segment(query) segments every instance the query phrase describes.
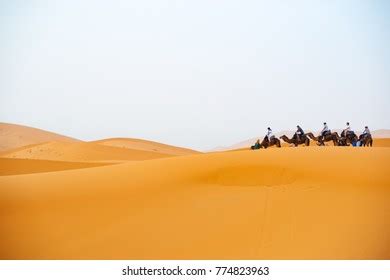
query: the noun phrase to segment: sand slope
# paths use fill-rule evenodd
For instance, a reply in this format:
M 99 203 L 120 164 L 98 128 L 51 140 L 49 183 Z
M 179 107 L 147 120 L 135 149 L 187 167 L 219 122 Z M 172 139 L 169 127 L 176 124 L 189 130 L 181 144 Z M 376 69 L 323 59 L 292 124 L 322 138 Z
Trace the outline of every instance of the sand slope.
M 51 141 L 75 142 L 79 140 L 61 135 L 47 131 L 30 127 L 20 125 L 4 123 L 0 123 L 0 152 L 28 145 L 41 143 Z
M 373 147 L 390 147 L 390 138 L 374 138 L 373 141 Z
M 161 153 L 122 148 L 100 145 L 95 143 L 81 142 L 72 143 L 66 142 L 50 142 L 46 143 L 19 148 L 10 152 L 1 154 L 1 157 L 6 158 L 40 159 L 44 160 L 67 161 L 104 161 L 127 160 L 142 160 L 159 158 L 172 156 L 170 155 Z
M 1 221 L 0 258 L 5 259 L 359 259 L 390 259 L 390 175 L 387 170 L 390 165 L 390 148 L 318 147 L 302 148 L 289 148 L 204 154 L 134 162 L 84 169 L 47 173 L 0 177 L 0 214 Z
M 173 146 L 152 141 L 145 140 L 141 139 L 125 138 L 112 138 L 108 139 L 105 139 L 92 142 L 95 143 L 108 146 L 132 149 L 146 151 L 155 152 L 172 155 L 188 155 L 198 153 L 198 152 L 190 149 Z
M 97 163 L 75 162 L 65 162 L 42 160 L 22 159 L 0 158 L 0 176 L 9 175 L 25 174 L 45 172 L 61 171 L 62 170 L 77 169 L 93 167 L 107 165 L 107 163 Z

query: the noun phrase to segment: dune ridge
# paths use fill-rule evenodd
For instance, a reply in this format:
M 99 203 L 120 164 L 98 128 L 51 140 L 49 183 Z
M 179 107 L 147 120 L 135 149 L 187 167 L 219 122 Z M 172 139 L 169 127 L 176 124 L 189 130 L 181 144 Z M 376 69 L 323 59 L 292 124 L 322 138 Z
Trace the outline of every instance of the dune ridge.
M 52 141 L 73 142 L 79 142 L 80 140 L 51 132 L 36 128 L 21 125 L 6 123 L 0 123 L 0 152 L 2 152 L 13 149 L 29 145 Z
M 107 139 L 104 139 L 91 142 L 103 145 L 123 148 L 127 148 L 140 150 L 153 152 L 157 152 L 172 155 L 188 155 L 198 153 L 200 152 L 193 150 L 185 148 L 174 146 L 152 141 L 140 139 L 130 138 L 111 138 Z
M 86 161 L 107 161 L 130 160 L 147 160 L 164 157 L 179 156 L 200 153 L 197 151 L 181 147 L 177 147 L 152 141 L 132 138 L 112 138 L 86 142 L 46 131 L 30 127 L 12 124 L 0 123 L 0 157 L 7 158 L 36 159 L 44 160 L 85 162 Z
M 82 142 L 68 143 L 70 142 L 48 142 L 42 144 L 32 145 L 25 147 L 18 148 L 12 151 L 2 153 L 0 157 L 7 158 L 36 159 L 62 161 L 101 161 L 124 160 L 145 160 L 172 156 L 172 155 L 156 152 L 144 151 L 135 149 L 114 147 L 115 146 L 107 146 L 94 143 Z

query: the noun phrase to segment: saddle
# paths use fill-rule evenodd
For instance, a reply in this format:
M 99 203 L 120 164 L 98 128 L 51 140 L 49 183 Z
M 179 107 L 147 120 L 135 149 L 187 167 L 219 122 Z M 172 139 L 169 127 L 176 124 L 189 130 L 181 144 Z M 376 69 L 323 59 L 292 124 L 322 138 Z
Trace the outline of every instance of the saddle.
M 371 134 L 367 134 L 369 133 L 365 134 L 361 134 L 359 137 L 359 141 L 360 140 L 371 137 Z
M 346 131 L 348 132 L 342 131 L 341 136 L 342 137 L 346 137 L 351 136 L 355 134 L 354 131 Z
M 326 136 L 331 135 L 331 131 L 328 131 L 324 132 L 323 136 Z

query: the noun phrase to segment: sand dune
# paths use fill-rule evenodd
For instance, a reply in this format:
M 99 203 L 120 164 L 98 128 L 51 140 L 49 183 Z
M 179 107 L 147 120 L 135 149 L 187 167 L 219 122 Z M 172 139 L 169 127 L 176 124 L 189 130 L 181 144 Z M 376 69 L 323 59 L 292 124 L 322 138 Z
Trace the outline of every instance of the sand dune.
M 190 149 L 178 147 L 147 140 L 128 138 L 112 138 L 108 139 L 105 139 L 92 142 L 93 143 L 109 146 L 139 150 L 146 151 L 155 152 L 172 155 L 188 155 L 198 153 L 198 152 Z
M 47 173 L 0 177 L 0 197 L 1 221 L 0 258 L 5 259 L 390 259 L 390 176 L 387 169 L 390 164 L 390 148 L 305 147 L 201 154 L 144 161 L 137 161 L 107 166 Z
M 107 146 L 94 143 L 82 142 L 49 142 L 46 143 L 19 148 L 10 152 L 1 154 L 1 157 L 6 158 L 37 159 L 43 160 L 66 161 L 104 161 L 127 160 L 143 160 L 167 157 L 173 156 L 172 155 L 155 152 L 145 151 L 132 149 Z
M 373 147 L 390 147 L 390 138 L 376 138 L 374 139 L 373 140 Z
M 52 141 L 75 142 L 79 140 L 43 130 L 25 126 L 13 124 L 4 123 L 0 123 L 0 152 L 8 150 L 17 148 L 28 145 L 35 144 Z
M 22 159 L 0 158 L 0 176 L 9 175 L 26 174 L 57 171 L 73 169 L 77 169 L 93 167 L 107 165 L 107 163 L 96 163 L 74 162 L 65 162 L 42 160 Z

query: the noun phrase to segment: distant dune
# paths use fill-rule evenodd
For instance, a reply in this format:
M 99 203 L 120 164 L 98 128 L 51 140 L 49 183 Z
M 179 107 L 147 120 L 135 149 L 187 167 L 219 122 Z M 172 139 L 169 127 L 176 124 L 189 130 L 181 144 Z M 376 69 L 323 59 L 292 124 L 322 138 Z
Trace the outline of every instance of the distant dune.
M 91 142 L 94 143 L 101 144 L 101 145 L 132 149 L 140 150 L 144 151 L 155 152 L 172 155 L 188 155 L 198 153 L 198 152 L 190 149 L 178 147 L 147 140 L 128 138 L 112 138 L 108 139 L 105 139 Z
M 107 161 L 130 160 L 145 160 L 165 157 L 186 155 L 200 153 L 193 150 L 141 139 L 123 138 L 112 138 L 89 142 L 85 142 L 72 138 L 30 127 L 12 124 L 0 123 L 0 157 L 7 158 L 33 159 L 63 161 L 83 161 Z
M 4 123 L 0 123 L 0 152 L 21 147 L 26 145 L 37 144 L 50 141 L 77 142 L 80 141 L 79 140 L 36 128 L 13 124 Z
M 94 143 L 82 142 L 49 142 L 46 143 L 24 147 L 8 152 L 1 154 L 0 156 L 4 158 L 36 159 L 44 160 L 65 161 L 72 161 L 80 162 L 88 161 L 86 162 L 125 160 L 143 160 L 160 158 L 173 156 L 172 155 L 155 152 L 109 146 L 102 145 Z
M 376 130 L 372 132 L 373 137 L 378 138 L 390 138 L 390 129 L 379 129 L 381 130 Z
M 0 242 L 0 259 L 390 259 L 390 253 L 390 179 L 388 171 L 390 164 L 390 148 L 305 147 L 200 154 L 143 161 L 136 161 L 105 166 L 56 172 L 8 176 L 0 176 L 0 195 L 2 235 Z

